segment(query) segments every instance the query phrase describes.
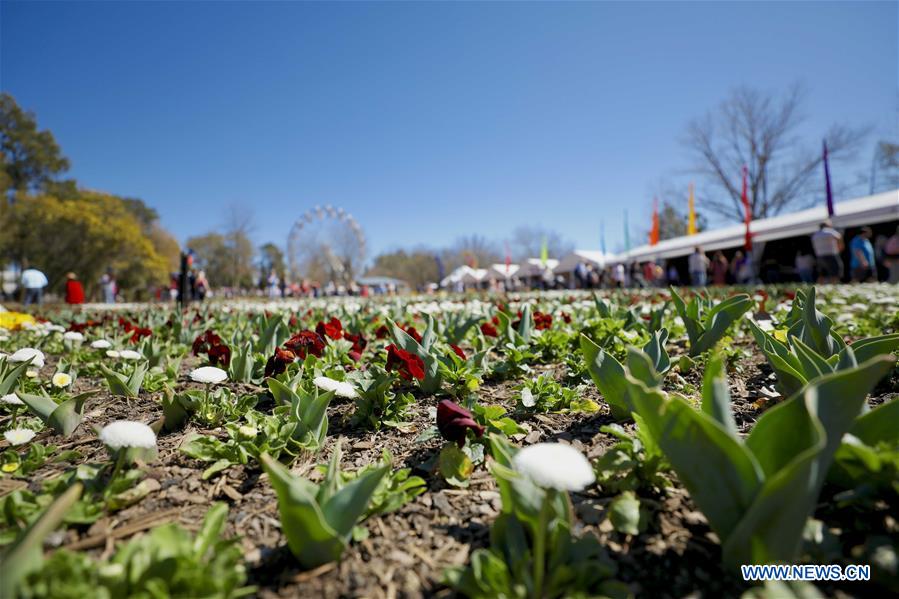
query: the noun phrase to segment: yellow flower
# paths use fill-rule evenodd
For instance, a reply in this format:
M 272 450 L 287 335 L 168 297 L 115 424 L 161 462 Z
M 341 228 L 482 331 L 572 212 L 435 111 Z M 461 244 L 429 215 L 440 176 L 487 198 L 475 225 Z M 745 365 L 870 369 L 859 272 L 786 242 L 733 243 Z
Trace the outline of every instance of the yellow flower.
M 2 312 L 0 315 L 0 328 L 12 330 L 17 330 L 21 328 L 24 323 L 34 324 L 36 321 L 32 315 L 28 314 L 13 312 Z
M 52 383 L 55 387 L 62 388 L 69 386 L 72 382 L 72 378 L 69 374 L 62 372 L 57 372 L 52 378 Z

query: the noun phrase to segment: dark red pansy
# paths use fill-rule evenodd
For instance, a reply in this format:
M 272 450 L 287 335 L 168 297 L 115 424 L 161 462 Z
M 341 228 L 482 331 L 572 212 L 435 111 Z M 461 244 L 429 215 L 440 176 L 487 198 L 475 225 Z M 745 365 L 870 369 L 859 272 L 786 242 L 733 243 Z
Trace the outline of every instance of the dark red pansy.
M 405 380 L 410 380 L 414 378 L 418 380 L 423 380 L 425 376 L 423 360 L 419 356 L 398 348 L 396 345 L 392 344 L 386 347 L 388 354 L 386 366 L 386 371 L 396 371 Z
M 295 353 L 289 350 L 280 348 L 276 348 L 275 353 L 272 357 L 270 357 L 266 364 L 264 373 L 266 377 L 273 377 L 286 371 L 288 365 L 296 360 L 297 357 Z
M 305 359 L 309 353 L 317 357 L 321 357 L 324 351 L 325 343 L 323 339 L 318 333 L 308 330 L 304 330 L 292 336 L 288 341 L 283 344 L 286 349 L 292 352 L 301 359 Z
M 491 322 L 487 322 L 480 325 L 480 329 L 483 334 L 488 337 L 498 337 L 498 332 L 495 326 Z
M 417 342 L 420 343 L 422 342 L 422 337 L 417 331 L 415 327 L 410 325 L 405 326 L 407 327 L 401 327 L 405 332 Z
M 208 348 L 207 354 L 210 364 L 214 366 L 220 366 L 224 368 L 227 368 L 230 362 L 231 352 L 230 348 L 226 345 L 221 343 Z
M 437 427 L 442 437 L 449 441 L 457 443 L 460 448 L 464 446 L 467 430 L 472 430 L 478 438 L 484 434 L 484 427 L 480 425 L 473 419 L 473 415 L 467 410 L 449 400 L 443 400 L 438 403 L 437 410 Z
M 464 360 L 467 359 L 465 354 L 463 350 L 457 345 L 453 344 L 449 344 L 454 353 L 462 359 Z
M 344 332 L 343 337 L 352 343 L 352 351 L 361 354 L 367 345 L 367 341 L 361 333 L 351 334 L 353 333 Z
M 563 312 L 561 314 L 563 320 L 566 324 L 570 324 L 572 320 L 571 316 L 569 313 Z
M 552 324 L 552 319 L 551 315 L 547 314 L 537 311 L 535 311 L 533 315 L 535 327 L 538 330 L 542 330 L 550 328 Z
M 362 356 L 360 352 L 354 351 L 350 350 L 347 355 L 355 362 L 359 362 L 360 361 Z
M 382 324 L 376 331 L 375 335 L 377 339 L 382 339 L 386 338 L 389 334 L 389 330 L 387 326 Z
M 333 339 L 340 339 L 343 333 L 341 321 L 335 317 L 332 317 L 329 322 L 326 323 L 321 321 L 316 325 L 316 333 L 323 338 L 326 337 Z
M 141 338 L 147 337 L 152 335 L 152 330 L 148 328 L 134 327 L 131 330 L 131 335 L 130 339 L 131 343 L 135 343 L 139 342 Z

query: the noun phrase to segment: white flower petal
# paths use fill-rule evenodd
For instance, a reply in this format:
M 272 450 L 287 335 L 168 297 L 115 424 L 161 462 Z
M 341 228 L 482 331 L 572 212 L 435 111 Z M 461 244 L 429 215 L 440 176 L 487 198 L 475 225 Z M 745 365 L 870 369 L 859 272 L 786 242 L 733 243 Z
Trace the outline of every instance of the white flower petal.
M 217 384 L 226 381 L 228 377 L 227 372 L 219 368 L 211 366 L 206 366 L 192 370 L 189 376 L 193 381 L 206 384 Z
M 581 491 L 595 481 L 595 475 L 591 464 L 581 452 L 569 445 L 558 443 L 539 443 L 521 449 L 513 458 L 513 466 L 521 473 L 543 487 L 567 491 Z
M 100 440 L 111 449 L 115 450 L 123 448 L 154 448 L 156 444 L 156 435 L 150 427 L 143 423 L 132 421 L 115 421 L 103 427 L 99 434 Z

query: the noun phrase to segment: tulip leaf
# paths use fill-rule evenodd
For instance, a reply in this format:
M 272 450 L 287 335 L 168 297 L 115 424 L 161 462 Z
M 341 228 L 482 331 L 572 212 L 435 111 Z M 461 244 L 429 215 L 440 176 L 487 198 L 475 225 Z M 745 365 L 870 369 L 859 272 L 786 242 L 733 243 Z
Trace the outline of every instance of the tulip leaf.
M 721 425 L 732 437 L 737 438 L 737 427 L 731 409 L 731 401 L 725 371 L 724 361 L 716 355 L 709 362 L 704 373 L 702 392 L 702 402 L 701 407 L 703 412 L 711 417 Z
M 437 357 L 420 344 L 393 321 L 388 318 L 387 320 L 394 343 L 400 348 L 421 358 L 424 364 L 425 378 L 418 382 L 421 388 L 425 393 L 432 394 L 439 390 L 442 382 L 442 378 L 439 369 L 440 362 Z M 432 324 L 429 324 L 429 330 L 433 328 Z
M 76 482 L 54 500 L 41 515 L 24 530 L 0 557 L 0 597 L 15 597 L 18 584 L 31 572 L 40 569 L 43 562 L 43 541 L 63 520 L 70 509 L 80 497 L 83 489 L 82 483 Z
M 323 506 L 323 512 L 329 525 L 339 534 L 347 538 L 351 535 L 353 527 L 361 519 L 382 479 L 390 470 L 389 462 L 384 465 L 367 471 L 338 490 Z
M 443 446 L 440 452 L 438 459 L 438 469 L 441 476 L 449 483 L 454 486 L 461 487 L 467 487 L 469 478 L 473 469 L 473 463 L 467 454 L 454 443 L 448 443 Z
M 858 363 L 864 362 L 878 355 L 893 353 L 899 349 L 899 333 L 872 337 L 857 340 L 845 348 L 841 354 L 848 349 L 854 352 L 855 358 Z
M 612 417 L 616 420 L 626 420 L 630 418 L 632 408 L 627 396 L 628 390 L 623 366 L 611 355 L 585 336 L 581 334 L 580 345 L 591 379 L 602 394 L 603 398 L 610 407 Z
M 706 516 L 713 529 L 724 539 L 737 525 L 741 516 L 751 504 L 762 483 L 762 471 L 752 454 L 718 422 L 705 414 L 694 410 L 683 398 L 676 396 L 669 398 L 660 389 L 650 389 L 632 377 L 628 377 L 630 398 L 649 431 L 663 451 L 696 504 Z
M 26 371 L 27 367 L 31 364 L 33 358 L 21 363 L 15 367 L 11 367 L 7 359 L 0 359 L 0 396 L 6 395 L 12 392 L 16 385 L 22 373 Z

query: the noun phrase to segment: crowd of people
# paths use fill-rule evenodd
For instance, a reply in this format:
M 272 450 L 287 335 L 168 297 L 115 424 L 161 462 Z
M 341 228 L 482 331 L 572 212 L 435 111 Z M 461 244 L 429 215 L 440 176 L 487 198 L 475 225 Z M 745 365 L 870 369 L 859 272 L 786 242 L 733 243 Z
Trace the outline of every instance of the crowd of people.
M 49 281 L 45 273 L 35 267 L 28 267 L 23 269 L 19 278 L 19 288 L 24 306 L 33 305 L 42 305 L 44 298 L 45 290 L 49 285 Z M 63 298 L 66 304 L 77 305 L 85 303 L 86 299 L 85 288 L 74 272 L 68 272 L 65 277 L 63 288 Z M 118 292 L 115 275 L 110 271 L 103 274 L 98 283 L 98 287 L 103 303 L 115 303 Z M 18 294 L 14 291 L 4 299 L 14 299 Z

